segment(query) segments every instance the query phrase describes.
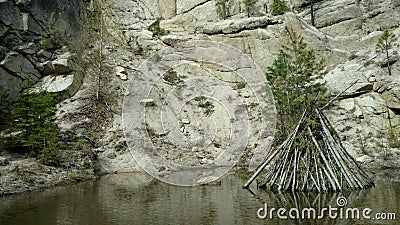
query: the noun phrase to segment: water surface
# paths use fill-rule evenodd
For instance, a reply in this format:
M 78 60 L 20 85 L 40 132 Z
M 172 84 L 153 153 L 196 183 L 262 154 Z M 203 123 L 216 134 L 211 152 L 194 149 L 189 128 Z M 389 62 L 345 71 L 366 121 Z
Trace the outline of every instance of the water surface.
M 252 188 L 254 194 L 241 188 L 246 178 L 234 173 L 230 173 L 223 178 L 220 184 L 191 187 L 178 187 L 159 182 L 144 174 L 124 174 L 104 176 L 95 181 L 85 182 L 70 186 L 54 188 L 43 192 L 4 197 L 1 198 L 0 207 L 0 225 L 52 225 L 56 224 L 87 225 L 164 224 L 269 224 L 273 225 L 298 224 L 360 224 L 400 224 L 400 219 L 386 221 L 369 219 L 331 219 L 326 216 L 320 219 L 286 220 L 278 219 L 276 213 L 273 219 L 268 218 L 264 219 L 258 218 L 257 211 L 267 203 L 268 207 L 283 208 L 289 210 L 292 206 L 301 209 L 307 207 L 314 207 L 318 209 L 330 206 L 336 206 L 337 197 L 345 197 L 348 202 L 346 207 L 369 208 L 373 210 L 372 215 L 376 212 L 396 213 L 400 217 L 400 181 L 393 178 L 375 178 L 376 187 L 371 189 L 340 194 L 325 194 L 321 195 L 305 194 L 274 194 Z

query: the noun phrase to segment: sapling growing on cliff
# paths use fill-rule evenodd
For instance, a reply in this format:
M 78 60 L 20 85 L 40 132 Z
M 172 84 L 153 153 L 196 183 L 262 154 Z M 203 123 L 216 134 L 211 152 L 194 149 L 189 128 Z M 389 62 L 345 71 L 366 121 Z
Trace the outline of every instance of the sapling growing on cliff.
M 271 9 L 271 14 L 274 16 L 281 15 L 289 11 L 289 8 L 286 3 L 285 0 L 274 0 L 270 7 Z
M 378 40 L 376 47 L 377 52 L 384 53 L 386 57 L 386 64 L 388 71 L 389 76 L 391 76 L 392 75 L 390 58 L 389 56 L 389 52 L 395 45 L 396 47 L 395 43 L 397 40 L 397 39 L 396 35 L 386 30 L 385 30 L 381 36 Z
M 257 180 L 257 187 L 269 190 L 283 192 L 288 191 L 319 192 L 340 192 L 347 190 L 364 189 L 374 184 L 367 174 L 359 167 L 354 159 L 344 148 L 338 135 L 323 112 L 332 100 L 328 102 L 325 94 L 326 88 L 317 80 L 325 74 L 324 60 L 318 60 L 314 51 L 308 48 L 302 37 L 288 30 L 289 40 L 287 44 L 283 46 L 272 66 L 268 67 L 267 77 L 274 96 L 277 113 L 277 129 L 275 135 L 275 143 L 268 156 L 244 185 L 243 188 L 247 188 L 265 169 L 264 179 Z
M 168 33 L 165 29 L 160 26 L 160 20 L 157 20 L 149 26 L 148 30 L 152 32 L 154 34 L 152 35 L 158 36 L 162 36 Z

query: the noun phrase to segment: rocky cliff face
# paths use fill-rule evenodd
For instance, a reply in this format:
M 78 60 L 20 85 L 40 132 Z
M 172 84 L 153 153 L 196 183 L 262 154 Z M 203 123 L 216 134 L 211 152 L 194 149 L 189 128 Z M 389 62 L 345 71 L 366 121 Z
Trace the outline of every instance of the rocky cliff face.
M 332 96 L 341 92 L 357 79 L 359 81 L 343 94 L 326 113 L 339 133 L 345 146 L 353 156 L 358 157 L 360 161 L 365 162 L 366 157 L 382 164 L 382 159 L 386 157 L 395 161 L 400 157 L 397 144 L 388 145 L 388 129 L 394 129 L 397 141 L 400 126 L 399 103 L 399 70 L 398 53 L 396 48 L 389 53 L 392 61 L 393 76 L 388 76 L 384 65 L 384 56 L 376 51 L 375 46 L 383 30 L 389 30 L 399 36 L 400 32 L 400 4 L 394 0 L 371 1 L 335 1 L 331 0 L 315 1 L 314 7 L 315 25 L 311 25 L 310 5 L 305 1 L 289 1 L 291 12 L 282 16 L 272 17 L 268 14 L 270 1 L 260 1 L 256 11 L 248 19 L 243 5 L 234 1 L 228 1 L 229 14 L 226 19 L 221 19 L 214 1 L 201 0 L 181 1 L 148 1 L 118 0 L 112 7 L 112 12 L 107 19 L 117 25 L 118 29 L 110 29 L 109 32 L 120 35 L 119 47 L 124 46 L 125 51 L 114 49 L 115 53 L 109 52 L 109 57 L 113 58 L 112 66 L 125 68 L 125 79 L 133 81 L 140 78 L 135 71 L 145 59 L 154 53 L 188 40 L 210 40 L 231 45 L 239 49 L 252 58 L 263 71 L 273 62 L 275 56 L 286 37 L 288 29 L 302 35 L 310 47 L 316 50 L 317 54 L 326 59 L 329 71 L 324 80 Z M 106 154 L 100 153 L 100 159 L 115 163 L 104 170 L 117 170 L 118 162 L 105 156 L 110 154 L 118 158 L 119 154 L 113 154 L 111 140 Z M 158 18 L 162 18 L 159 26 L 168 32 L 161 35 L 152 34 L 148 29 Z M 189 67 L 177 73 L 186 76 L 197 72 Z M 213 68 L 211 73 L 224 74 L 224 70 Z M 205 155 L 199 160 L 204 162 L 213 157 Z M 252 130 L 254 136 L 260 134 L 255 125 Z M 250 139 L 249 145 L 258 145 L 255 139 Z M 215 75 L 219 80 L 230 75 Z M 123 86 L 128 88 L 128 82 L 118 81 Z M 257 121 L 257 113 L 249 117 Z M 216 119 L 216 123 L 221 125 L 224 121 Z M 111 129 L 121 130 L 120 125 Z M 390 160 L 384 162 L 390 165 Z
M 45 90 L 52 92 L 59 92 L 64 94 L 71 95 L 75 93 L 79 87 L 79 83 L 82 77 L 78 68 L 73 65 L 72 56 L 64 45 L 76 40 L 80 32 L 85 16 L 83 2 L 79 0 L 70 1 L 58 0 L 53 1 L 35 0 L 22 0 L 18 1 L 10 0 L 2 0 L 0 6 L 0 86 L 10 91 L 10 97 L 14 99 L 19 92 L 24 81 L 33 84 L 40 82 Z
M 399 1 L 373 1 L 369 0 L 365 1 L 344 1 L 315 1 L 314 7 L 315 15 L 315 27 L 320 30 L 320 31 L 332 36 L 348 36 L 357 35 L 364 36 L 374 31 L 398 28 L 399 20 Z M 306 1 L 294 1 L 293 6 L 300 16 L 304 18 L 309 23 L 311 23 L 310 6 Z
M 376 43 L 383 30 L 388 29 L 400 37 L 400 3 L 394 0 L 366 1 L 334 0 L 314 1 L 315 26 L 311 25 L 310 5 L 304 0 L 288 0 L 292 12 L 272 18 L 269 11 L 271 0 L 259 1 L 249 17 L 241 1 L 227 1 L 228 12 L 224 20 L 213 0 L 117 0 L 103 3 L 101 13 L 104 22 L 103 35 L 85 49 L 85 56 L 93 64 L 84 68 L 87 75 L 83 84 L 74 96 L 60 103 L 58 121 L 63 132 L 69 137 L 79 137 L 93 143 L 93 152 L 97 158 L 95 168 L 99 173 L 126 172 L 141 170 L 130 154 L 124 135 L 121 115 L 124 97 L 137 95 L 136 90 L 131 89 L 132 83 L 139 91 L 147 75 L 138 73 L 141 64 L 150 57 L 165 52 L 188 40 L 204 40 L 227 44 L 235 47 L 256 63 L 262 75 L 273 61 L 282 44 L 287 38 L 287 30 L 293 31 L 303 36 L 308 45 L 327 61 L 328 73 L 324 80 L 332 96 L 342 91 L 352 83 L 358 80 L 326 113 L 337 130 L 349 152 L 363 162 L 376 161 L 380 165 L 393 163 L 396 167 L 400 154 L 397 146 L 389 146 L 387 132 L 389 126 L 398 133 L 400 128 L 400 66 L 397 49 L 390 51 L 393 75 L 388 76 L 384 66 L 384 56 L 375 50 Z M 40 1 L 0 1 L 0 37 L 1 41 L 0 54 L 0 84 L 11 89 L 13 97 L 19 91 L 18 87 L 29 73 L 30 78 L 48 84 L 48 90 L 58 87 L 53 81 L 63 78 L 62 83 L 76 83 L 75 66 L 67 49 L 52 45 L 51 41 L 44 41 L 59 35 L 73 39 L 79 34 L 80 21 L 85 14 L 80 9 L 81 2 L 57 0 L 54 5 L 46 6 Z M 197 141 L 208 129 L 200 126 L 204 121 L 200 119 L 211 117 L 218 133 L 213 144 L 201 150 L 193 148 L 187 153 L 178 152 L 174 146 L 174 140 L 169 140 L 169 131 L 165 129 L 158 114 L 165 98 L 183 81 L 197 76 L 208 77 L 224 82 L 237 93 L 248 113 L 249 123 L 249 134 L 245 156 L 247 164 L 255 149 L 260 148 L 260 139 L 271 141 L 274 132 L 265 132 L 258 96 L 236 71 L 246 71 L 247 67 L 237 63 L 233 72 L 219 65 L 203 63 L 201 67 L 191 66 L 177 67 L 163 78 L 154 83 L 157 91 L 150 92 L 148 99 L 140 99 L 141 103 L 150 106 L 146 119 L 149 135 L 155 145 L 161 149 L 160 155 L 177 163 L 184 161 L 189 165 L 212 164 L 220 152 L 230 145 L 230 116 L 217 101 L 193 99 L 185 104 L 176 123 L 181 135 Z M 99 89 L 108 94 L 94 105 L 93 89 Z M 231 62 L 236 55 L 226 55 L 218 59 L 222 62 Z M 255 164 L 264 158 L 262 154 L 256 154 Z M 385 155 L 392 160 L 382 162 Z M 78 90 L 72 87 L 70 94 Z M 93 12 L 100 15 L 100 9 Z M 162 174 L 167 172 L 158 168 Z M 214 129 L 211 122 L 209 128 Z M 99 58 L 97 52 L 102 52 Z
M 71 97 L 79 89 L 83 79 L 83 72 L 76 62 L 76 58 L 71 49 L 71 44 L 78 42 L 86 17 L 84 2 L 80 0 L 0 0 L 0 86 L 2 90 L 8 90 L 11 99 L 15 99 L 21 91 L 21 86 L 32 85 L 37 89 L 53 92 L 58 94 L 59 99 L 65 99 Z M 16 154 L 8 153 L 1 151 L 0 184 L 0 195 L 17 193 L 39 189 L 69 182 L 76 178 L 93 177 L 93 170 L 85 171 L 89 166 L 88 159 L 81 149 L 70 149 L 63 144 L 63 159 L 65 163 L 58 168 L 41 165 L 37 160 Z

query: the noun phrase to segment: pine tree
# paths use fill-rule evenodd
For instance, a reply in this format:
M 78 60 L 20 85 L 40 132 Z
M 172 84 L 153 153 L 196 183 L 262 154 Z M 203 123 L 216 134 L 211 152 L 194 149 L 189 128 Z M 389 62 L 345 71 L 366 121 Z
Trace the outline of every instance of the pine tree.
M 289 11 L 289 8 L 286 3 L 285 0 L 274 0 L 272 4 L 271 5 L 271 14 L 274 16 L 281 15 Z
M 318 60 L 313 50 L 309 49 L 301 36 L 294 33 L 289 36 L 289 42 L 282 47 L 277 57 L 271 66 L 267 68 L 266 77 L 272 89 L 277 110 L 278 118 L 276 140 L 280 142 L 286 139 L 287 135 L 292 131 L 297 124 L 298 120 L 306 109 L 310 106 L 318 108 L 326 104 L 327 101 L 325 95 L 326 89 L 323 84 L 316 82 L 319 79 L 326 73 L 324 69 L 325 65 L 323 60 Z M 308 121 L 310 122 L 312 126 L 312 121 Z
M 391 68 L 389 54 L 389 50 L 392 49 L 392 48 L 397 40 L 397 39 L 396 35 L 386 30 L 385 30 L 381 36 L 378 40 L 378 42 L 376 46 L 377 51 L 380 52 L 385 53 L 386 55 L 386 60 L 389 77 L 393 73 L 391 72 Z
M 58 163 L 59 159 L 59 142 L 58 138 L 59 132 L 59 128 L 54 123 L 54 118 L 56 111 L 56 107 L 57 101 L 53 94 L 41 92 L 39 93 L 27 93 L 27 89 L 25 87 L 22 95 L 15 101 L 11 115 L 13 120 L 10 131 L 20 133 L 17 135 L 11 135 L 6 138 L 4 145 L 10 150 L 22 152 L 27 152 L 37 157 L 45 164 L 54 165 Z

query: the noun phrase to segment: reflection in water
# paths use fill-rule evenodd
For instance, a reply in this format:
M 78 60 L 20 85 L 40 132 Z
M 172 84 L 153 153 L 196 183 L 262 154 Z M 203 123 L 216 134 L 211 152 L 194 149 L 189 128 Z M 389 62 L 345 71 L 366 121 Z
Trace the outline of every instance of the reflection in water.
M 263 191 L 259 191 L 252 187 L 254 194 L 240 188 L 246 180 L 235 174 L 229 174 L 224 177 L 220 185 L 212 185 L 192 187 L 178 187 L 159 182 L 144 174 L 120 174 L 101 177 L 96 181 L 80 183 L 74 186 L 60 187 L 42 192 L 15 196 L 3 197 L 0 203 L 0 224 L 14 225 L 27 224 L 31 225 L 64 224 L 82 225 L 147 224 L 269 224 L 276 225 L 303 224 L 334 225 L 359 224 L 400 224 L 400 219 L 393 221 L 359 220 L 334 220 L 327 217 L 317 220 L 291 220 L 267 219 L 263 220 L 257 217 L 257 210 L 267 203 L 269 207 L 290 209 L 296 207 L 300 209 L 308 207 L 313 207 L 317 210 L 328 206 L 337 207 L 336 201 L 339 196 L 345 196 L 348 202 L 347 206 L 361 208 L 370 207 L 375 212 L 395 212 L 400 215 L 400 204 L 397 198 L 400 197 L 400 182 L 393 179 L 375 179 L 376 183 L 375 188 L 355 192 L 327 194 L 298 193 L 294 194 L 272 193 Z

